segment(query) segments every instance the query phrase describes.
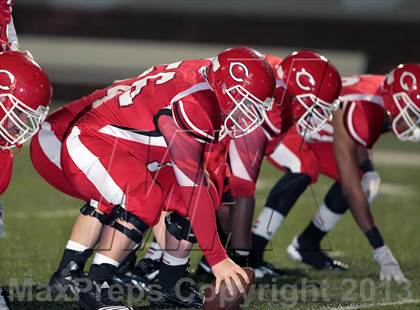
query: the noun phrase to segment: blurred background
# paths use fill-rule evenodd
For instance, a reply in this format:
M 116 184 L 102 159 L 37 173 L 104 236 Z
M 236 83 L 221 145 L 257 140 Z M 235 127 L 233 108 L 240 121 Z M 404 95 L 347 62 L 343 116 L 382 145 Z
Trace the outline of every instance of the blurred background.
M 108 85 L 114 80 L 136 75 L 151 65 L 172 62 L 182 59 L 197 58 L 213 56 L 224 48 L 235 45 L 245 45 L 283 57 L 295 49 L 304 47 L 321 51 L 335 63 L 343 76 L 365 72 L 374 73 L 384 73 L 397 64 L 403 62 L 420 62 L 420 0 L 185 0 L 15 0 L 14 13 L 15 24 L 22 48 L 30 50 L 40 64 L 46 68 L 54 84 L 56 100 L 75 99 L 99 87 Z

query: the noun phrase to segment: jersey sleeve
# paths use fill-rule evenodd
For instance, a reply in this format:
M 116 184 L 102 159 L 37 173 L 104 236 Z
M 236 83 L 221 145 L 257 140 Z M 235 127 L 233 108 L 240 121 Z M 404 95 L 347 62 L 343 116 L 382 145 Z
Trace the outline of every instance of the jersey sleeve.
M 247 135 L 232 140 L 229 145 L 229 158 L 231 175 L 230 182 L 232 193 L 234 197 L 253 197 L 255 194 L 256 184 L 260 170 L 261 164 L 264 157 L 266 147 L 268 140 L 264 133 L 263 129 L 260 127 Z
M 379 138 L 384 128 L 384 110 L 381 106 L 371 102 L 363 101 L 355 101 L 351 102 L 347 102 L 344 107 L 344 124 L 347 131 L 354 141 L 359 144 L 370 149 Z
M 19 45 L 13 21 L 12 14 L 12 7 L 13 3 L 12 0 L 0 0 L 0 42 L 1 48 L 0 46 L 1 51 L 10 50 L 8 49 L 15 50 L 19 49 Z
M 172 117 L 166 115 L 160 117 L 158 121 L 159 129 L 167 143 L 175 175 L 183 197 L 188 209 L 187 213 L 192 225 L 192 229 L 205 256 L 210 265 L 214 265 L 227 258 L 226 253 L 221 243 L 217 232 L 215 211 L 216 207 L 215 202 L 210 193 L 210 184 L 207 179 L 204 168 L 204 158 L 205 145 L 189 134 L 178 129 Z
M 197 93 L 191 96 L 186 97 L 181 100 L 175 101 L 172 105 L 172 113 L 178 128 L 187 133 L 198 141 L 204 143 L 216 143 L 218 132 L 221 127 L 221 115 L 216 101 L 209 100 L 209 91 Z
M 0 165 L 2 168 L 0 171 L 0 194 L 3 194 L 6 190 L 11 180 L 13 163 L 13 155 L 11 151 L 9 150 L 0 150 Z

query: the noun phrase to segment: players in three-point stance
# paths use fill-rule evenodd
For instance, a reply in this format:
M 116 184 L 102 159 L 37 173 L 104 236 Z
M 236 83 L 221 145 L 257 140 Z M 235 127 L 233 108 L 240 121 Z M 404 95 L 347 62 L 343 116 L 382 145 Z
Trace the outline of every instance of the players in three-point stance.
M 240 265 L 250 265 L 254 267 L 257 279 L 268 274 L 274 275 L 273 268 L 269 268 L 268 263 L 256 262 L 255 255 L 249 257 L 251 246 L 251 229 L 255 200 L 255 188 L 262 160 L 266 156 L 270 162 L 275 162 L 287 158 L 287 154 L 279 154 L 278 145 L 292 125 L 296 125 L 302 134 L 317 133 L 319 128 L 330 118 L 333 108 L 333 104 L 338 97 L 341 87 L 341 78 L 334 66 L 327 58 L 315 52 L 307 50 L 293 52 L 282 61 L 271 62 L 277 74 L 277 85 L 281 85 L 276 94 L 282 98 L 277 101 L 281 108 L 281 113 L 274 110 L 267 113 L 273 121 L 264 123 L 262 127 L 250 134 L 238 139 L 233 139 L 229 143 L 229 159 L 231 174 L 229 178 L 230 188 L 235 202 L 234 206 L 227 208 L 221 207 L 219 213 L 220 222 L 225 231 L 231 232 L 230 246 L 233 250 L 233 259 Z M 286 201 L 290 199 L 289 192 L 296 182 L 290 182 L 286 180 L 289 184 L 289 190 L 278 195 Z M 202 260 L 197 270 L 201 273 L 208 269 Z M 300 147 L 297 142 L 295 148 Z
M 255 225 L 252 237 L 257 266 L 265 266 L 262 260 L 263 250 L 277 230 L 295 202 L 311 182 L 315 182 L 321 172 L 336 181 L 328 192 L 323 203 L 305 230 L 289 245 L 287 250 L 289 257 L 297 261 L 301 261 L 319 269 L 330 268 L 347 268 L 342 263 L 332 260 L 320 247 L 320 242 L 341 218 L 346 210 L 350 208 L 357 222 L 374 249 L 374 258 L 380 266 L 380 278 L 400 282 L 406 281 L 398 263 L 385 243 L 378 229 L 375 225 L 369 207 L 378 192 L 380 181 L 379 174 L 375 171 L 370 157 L 371 149 L 382 133 L 391 130 L 402 141 L 420 142 L 420 64 L 405 64 L 397 67 L 385 76 L 373 75 L 355 76 L 343 79 L 343 89 L 341 93 L 339 109 L 334 112 L 333 123 L 325 125 L 317 135 L 304 140 L 293 128 L 286 134 L 278 148 L 279 159 L 277 164 L 287 171 L 272 190 L 266 204 Z M 287 179 L 294 180 L 296 185 L 293 191 Z M 289 200 L 285 200 L 282 194 L 286 192 L 293 197 Z
M 98 309 L 114 304 L 105 293 L 118 265 L 137 248 L 146 229 L 156 224 L 163 209 L 170 211 L 177 215 L 170 217 L 167 238 L 185 249 L 182 253 L 165 250 L 161 270 L 161 302 L 166 304 L 176 297 L 173 284 L 185 275 L 192 243 L 182 239 L 188 239 L 190 222 L 193 232 L 217 279 L 217 287 L 224 280 L 231 289 L 234 282 L 241 289 L 240 276 L 248 280 L 244 271 L 227 257 L 217 234 L 214 214 L 221 198 L 211 171 L 204 171 L 205 154 L 217 140 L 222 125 L 231 136 L 241 136 L 253 131 L 263 122 L 263 111 L 271 109 L 275 84 L 274 74 L 268 63 L 256 51 L 246 48 L 233 48 L 221 53 L 211 60 L 180 61 L 172 64 L 153 67 L 138 77 L 120 83 L 130 86 L 124 91 L 119 91 L 117 85 L 105 91 L 103 100 L 96 100 L 86 113 L 69 129 L 60 151 L 60 159 L 55 155 L 53 162 L 62 169 L 65 177 L 73 192 L 82 199 L 89 200 L 76 222 L 58 271 L 52 276 L 51 284 L 60 287 L 68 276 L 83 277 L 82 268 L 97 242 L 99 249 L 107 249 L 113 239 L 110 250 L 99 250 L 96 254 L 88 276 L 96 285 L 92 291 L 80 293 L 79 304 L 86 309 Z M 59 139 L 42 140 L 43 129 L 37 139 L 39 146 L 59 143 Z M 199 293 L 193 301 L 197 307 L 203 302 Z M 36 142 L 33 142 L 32 154 L 37 153 Z M 96 299 L 98 291 L 103 298 Z

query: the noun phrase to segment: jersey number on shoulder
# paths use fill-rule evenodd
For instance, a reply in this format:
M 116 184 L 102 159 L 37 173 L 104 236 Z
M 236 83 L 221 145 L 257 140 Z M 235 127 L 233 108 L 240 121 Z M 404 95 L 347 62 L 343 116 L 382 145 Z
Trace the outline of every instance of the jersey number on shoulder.
M 160 85 L 165 83 L 171 80 L 176 76 L 176 72 L 165 71 L 150 75 L 146 75 L 153 71 L 153 67 L 139 76 L 145 75 L 145 77 L 138 80 L 134 82 L 131 86 L 131 90 L 127 91 L 121 95 L 119 99 L 119 103 L 120 107 L 124 107 L 129 106 L 133 104 L 133 100 L 141 91 L 148 83 L 149 80 L 154 80 L 155 85 Z M 179 67 L 182 62 L 175 62 L 177 63 L 170 64 L 165 67 L 165 70 L 175 69 Z

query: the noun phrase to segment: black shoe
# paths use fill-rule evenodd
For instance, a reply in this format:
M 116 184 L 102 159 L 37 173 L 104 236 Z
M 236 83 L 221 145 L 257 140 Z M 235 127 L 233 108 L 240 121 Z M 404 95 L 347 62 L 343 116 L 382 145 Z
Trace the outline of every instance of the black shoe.
M 180 289 L 178 289 L 180 294 L 176 294 L 177 292 L 176 288 L 164 289 L 158 289 L 162 286 L 157 286 L 150 292 L 151 294 L 149 298 L 150 307 L 157 309 L 163 309 L 186 308 L 195 308 L 199 309 L 203 307 L 204 301 L 204 294 L 199 291 L 197 287 L 188 281 L 186 281 L 181 284 Z
M 71 261 L 62 269 L 55 272 L 52 276 L 50 280 L 49 285 L 53 291 L 60 293 L 64 293 L 67 295 L 71 295 L 76 296 L 80 288 L 79 285 L 82 279 L 84 279 L 85 275 L 83 271 L 77 263 L 73 261 Z
M 325 252 L 318 248 L 312 249 L 304 249 L 300 246 L 297 238 L 295 237 L 291 244 L 287 248 L 287 253 L 290 259 L 298 262 L 302 262 L 311 266 L 319 270 L 327 269 L 334 270 L 344 271 L 348 269 L 348 265 L 338 260 L 334 260 L 329 256 Z
M 150 284 L 154 282 L 159 274 L 160 264 L 160 260 L 153 260 L 149 258 L 145 258 L 141 260 L 140 260 L 134 269 L 134 273 L 140 277 L 144 283 Z
M 112 282 L 123 287 L 126 292 L 130 289 L 135 288 L 139 290 L 139 292 L 147 290 L 148 281 L 145 281 L 144 278 L 136 274 L 135 269 L 136 255 L 131 260 L 125 264 L 119 266 L 113 278 Z
M 195 276 L 203 280 L 210 280 L 214 279 L 214 275 L 213 274 L 211 268 L 207 262 L 207 261 L 204 256 L 202 256 L 198 264 L 195 272 Z
M 234 262 L 241 267 L 249 267 L 250 265 L 250 259 L 249 255 L 240 255 L 236 254 L 233 250 L 233 254 L 229 255 Z
M 280 276 L 281 272 L 281 271 L 272 264 L 268 262 L 264 261 L 260 264 L 260 265 L 252 267 L 255 273 L 255 275 L 256 279 L 271 278 Z
M 10 304 L 9 298 L 8 297 L 9 295 L 7 290 L 0 288 L 0 310 L 9 310 Z
M 109 309 L 118 310 L 133 310 L 133 308 L 125 306 L 121 303 L 123 296 L 115 294 L 110 287 L 107 282 L 103 282 L 100 286 L 98 283 L 92 281 L 92 286 L 90 290 L 84 289 L 79 292 L 77 305 L 79 306 L 79 309 L 88 310 L 111 310 Z

